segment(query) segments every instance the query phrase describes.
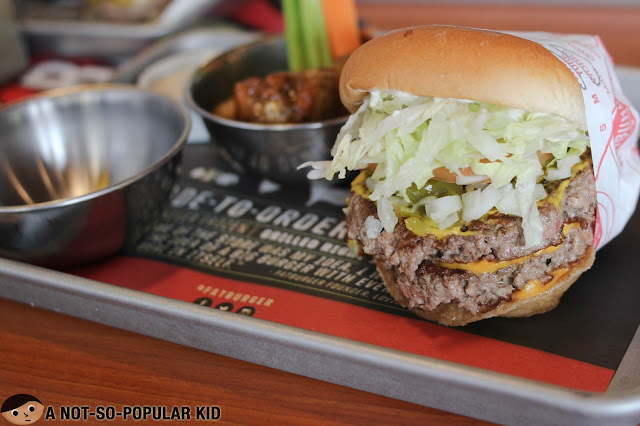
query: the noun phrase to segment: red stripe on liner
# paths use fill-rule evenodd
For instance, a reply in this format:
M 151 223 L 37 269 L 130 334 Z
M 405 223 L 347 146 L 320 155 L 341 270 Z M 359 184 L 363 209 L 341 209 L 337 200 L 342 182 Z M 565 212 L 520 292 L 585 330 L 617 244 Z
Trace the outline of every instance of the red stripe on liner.
M 70 273 L 103 282 L 188 302 L 204 297 L 210 297 L 213 307 L 220 303 L 231 303 L 233 313 L 245 306 L 255 307 L 255 317 L 299 328 L 415 354 L 574 389 L 596 392 L 604 392 L 613 376 L 613 370 L 541 351 L 468 333 L 421 320 L 403 317 L 332 300 L 278 288 L 228 279 L 152 260 L 128 257 L 115 257 L 104 262 L 74 269 Z

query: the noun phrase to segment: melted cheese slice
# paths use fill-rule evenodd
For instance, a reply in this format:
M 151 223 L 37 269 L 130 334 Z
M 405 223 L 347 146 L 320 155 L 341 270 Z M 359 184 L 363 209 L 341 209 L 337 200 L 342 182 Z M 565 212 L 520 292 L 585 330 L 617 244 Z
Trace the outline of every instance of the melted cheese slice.
M 512 300 L 520 300 L 535 296 L 544 292 L 552 288 L 560 278 L 564 274 L 570 269 L 568 268 L 561 268 L 553 272 L 551 280 L 546 283 L 542 283 L 541 281 L 537 279 L 529 281 L 522 289 L 515 291 L 512 296 Z
M 500 269 L 505 268 L 511 265 L 523 262 L 530 258 L 544 254 L 553 252 L 560 248 L 560 244 L 556 246 L 550 246 L 544 249 L 539 250 L 529 255 L 510 260 L 502 261 L 495 261 L 481 260 L 476 262 L 466 263 L 439 263 L 439 266 L 451 269 L 457 269 L 469 271 L 477 275 L 485 273 L 493 273 Z M 562 232 L 566 237 L 570 230 L 580 226 L 580 223 L 572 223 L 568 224 L 564 224 Z
M 485 273 L 491 273 L 507 267 L 511 265 L 523 262 L 531 257 L 538 256 L 545 253 L 550 253 L 556 251 L 561 246 L 550 246 L 544 249 L 542 249 L 529 255 L 514 259 L 505 261 L 496 261 L 481 260 L 476 262 L 466 263 L 439 263 L 439 266 L 451 269 L 457 269 L 469 271 L 477 275 Z

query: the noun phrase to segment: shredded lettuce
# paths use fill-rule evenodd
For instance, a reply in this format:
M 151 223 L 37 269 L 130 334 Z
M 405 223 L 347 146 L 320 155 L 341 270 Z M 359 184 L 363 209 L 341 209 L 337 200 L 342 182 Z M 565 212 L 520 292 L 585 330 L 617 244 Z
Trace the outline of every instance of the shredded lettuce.
M 522 217 L 526 246 L 533 246 L 541 243 L 542 227 L 536 202 L 545 196 L 543 186 L 536 183 L 546 172 L 548 180 L 570 177 L 572 167 L 589 145 L 585 123 L 576 123 L 555 115 L 529 112 L 485 103 L 443 98 L 420 97 L 398 92 L 373 91 L 342 129 L 332 150 L 333 161 L 307 163 L 301 166 L 314 166 L 308 177 L 317 178 L 322 170 L 329 181 L 336 175 L 344 179 L 347 170 L 358 170 L 373 164 L 377 165 L 366 184 L 372 192 L 367 198 L 377 203 L 379 219 L 384 229 L 390 232 L 398 222 L 396 209 L 401 205 L 414 211 L 418 208 L 443 229 L 461 221 L 466 222 L 480 218 L 494 207 L 501 212 Z M 468 185 L 462 195 L 434 197 L 409 203 L 408 188 L 422 188 L 440 166 L 458 174 L 458 184 Z M 491 184 L 475 185 L 476 177 L 464 177 L 459 169 L 470 167 L 475 174 L 490 177 Z M 537 152 L 553 154 L 553 159 L 542 168 Z

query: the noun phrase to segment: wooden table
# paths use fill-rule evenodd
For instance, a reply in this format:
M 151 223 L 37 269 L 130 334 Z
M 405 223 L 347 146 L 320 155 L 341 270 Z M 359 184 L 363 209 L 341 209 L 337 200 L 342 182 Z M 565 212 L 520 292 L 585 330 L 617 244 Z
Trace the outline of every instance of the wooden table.
M 13 394 L 26 393 L 35 396 L 46 406 L 52 406 L 57 415 L 61 406 L 89 406 L 92 411 L 99 406 L 113 406 L 119 410 L 126 406 L 189 406 L 193 412 L 197 406 L 220 406 L 221 421 L 244 424 L 316 424 L 321 423 L 378 424 L 487 424 L 480 421 L 252 364 L 25 305 L 0 298 L 0 403 Z M 97 424 L 109 424 L 104 421 L 92 421 Z
M 259 366 L 4 300 L 0 300 L 0 400 L 19 392 L 37 396 L 47 406 L 87 405 L 91 407 L 110 405 L 120 408 L 127 405 L 174 406 L 220 406 L 222 421 L 245 424 L 330 423 L 480 424 L 484 422 Z M 444 23 L 491 28 L 558 31 L 593 32 L 601 34 L 617 63 L 640 66 L 640 52 L 633 42 L 640 39 L 640 8 L 587 8 L 512 6 L 454 6 L 419 4 L 393 5 L 362 1 L 359 5 L 361 17 L 375 27 L 386 29 L 422 23 Z

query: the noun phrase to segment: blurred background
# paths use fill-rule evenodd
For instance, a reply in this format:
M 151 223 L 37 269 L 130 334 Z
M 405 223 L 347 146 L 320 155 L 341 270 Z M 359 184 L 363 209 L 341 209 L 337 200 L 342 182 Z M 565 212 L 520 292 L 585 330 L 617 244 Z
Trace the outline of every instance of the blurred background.
M 280 0 L 0 0 L 0 103 L 6 103 L 41 89 L 74 83 L 112 80 L 133 82 L 142 69 L 135 70 L 136 76 L 132 75 L 131 64 L 136 63 L 140 69 L 140 56 L 163 41 L 195 29 L 221 31 L 224 39 L 231 31 L 256 34 L 278 34 L 284 32 Z M 438 23 L 507 30 L 537 30 L 567 33 L 588 33 L 600 35 L 617 65 L 640 66 L 640 43 L 631 44 L 628 40 L 640 40 L 640 2 L 632 0 L 460 0 L 453 1 L 415 0 L 386 1 L 382 0 L 356 0 L 358 15 L 363 26 L 383 30 L 419 24 Z M 232 45 L 223 40 L 221 49 Z M 126 79 L 122 77 L 125 71 L 129 72 Z M 247 41 L 240 36 L 238 43 Z

